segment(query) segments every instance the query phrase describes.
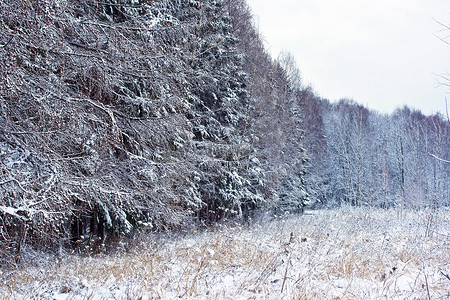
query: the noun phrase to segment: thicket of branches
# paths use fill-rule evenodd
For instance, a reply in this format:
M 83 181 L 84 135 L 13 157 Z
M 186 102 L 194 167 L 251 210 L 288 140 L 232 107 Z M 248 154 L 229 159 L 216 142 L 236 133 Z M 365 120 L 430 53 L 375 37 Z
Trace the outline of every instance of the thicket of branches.
M 243 0 L 204 1 L 64 0 L 24 1 L 0 2 L 0 158 L 0 248 L 7 261 L 19 257 L 24 245 L 41 249 L 71 246 L 78 248 L 103 247 L 106 230 L 110 236 L 125 234 L 144 226 L 160 230 L 180 228 L 197 220 L 209 222 L 232 217 L 247 218 L 249 212 L 261 207 L 275 211 L 300 210 L 307 195 L 298 199 L 294 193 L 304 188 L 300 184 L 304 171 L 304 153 L 300 149 L 302 137 L 292 99 L 288 97 L 286 72 L 267 55 L 253 26 L 250 11 Z M 298 151 L 299 155 L 291 156 L 291 151 Z
M 397 207 L 416 208 L 436 208 L 450 205 L 450 165 L 444 161 L 450 156 L 450 124 L 443 115 L 424 116 L 421 112 L 406 107 L 396 110 L 392 115 L 383 115 L 367 109 L 351 100 L 342 100 L 333 104 L 323 100 L 312 102 L 321 120 L 314 120 L 313 131 L 308 131 L 305 141 L 313 164 L 307 177 L 309 183 L 314 191 L 311 195 L 315 197 L 321 202 L 333 206 L 345 203 L 358 206 Z M 316 143 L 310 143 L 312 138 Z

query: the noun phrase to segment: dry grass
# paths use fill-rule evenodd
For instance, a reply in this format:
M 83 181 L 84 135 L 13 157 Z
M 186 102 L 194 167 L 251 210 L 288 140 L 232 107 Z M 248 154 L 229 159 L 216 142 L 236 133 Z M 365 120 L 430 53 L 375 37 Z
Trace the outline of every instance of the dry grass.
M 299 217 L 261 221 L 249 228 L 220 226 L 208 231 L 175 238 L 149 236 L 140 238 L 131 249 L 110 256 L 84 257 L 69 255 L 59 260 L 52 258 L 46 263 L 19 270 L 1 270 L 0 297 L 7 299 L 238 299 L 427 299 L 428 295 L 433 299 L 448 299 L 450 295 L 450 281 L 443 274 L 450 273 L 450 247 L 449 243 L 450 217 L 447 209 L 435 213 L 432 229 L 437 233 L 426 237 L 428 212 L 399 211 L 393 210 L 375 210 L 346 208 L 337 210 L 315 211 Z

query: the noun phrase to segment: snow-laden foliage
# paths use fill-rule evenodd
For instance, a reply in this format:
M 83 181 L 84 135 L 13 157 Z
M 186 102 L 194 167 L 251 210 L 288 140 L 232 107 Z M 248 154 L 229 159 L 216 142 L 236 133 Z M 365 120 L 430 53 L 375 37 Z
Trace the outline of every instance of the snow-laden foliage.
M 266 53 L 253 26 L 250 11 L 243 0 L 179 1 L 156 0 L 152 1 L 117 0 L 95 1 L 50 0 L 36 1 L 8 1 L 0 2 L 0 186 L 0 249 L 13 261 L 20 256 L 22 245 L 57 247 L 71 245 L 77 249 L 105 247 L 106 230 L 110 237 L 125 234 L 144 226 L 159 230 L 179 228 L 193 222 L 192 217 L 208 222 L 231 217 L 247 218 L 251 211 L 265 206 L 276 210 L 281 199 L 285 210 L 302 208 L 306 195 L 303 190 L 304 154 L 298 116 L 293 113 L 294 101 L 286 87 L 287 75 Z

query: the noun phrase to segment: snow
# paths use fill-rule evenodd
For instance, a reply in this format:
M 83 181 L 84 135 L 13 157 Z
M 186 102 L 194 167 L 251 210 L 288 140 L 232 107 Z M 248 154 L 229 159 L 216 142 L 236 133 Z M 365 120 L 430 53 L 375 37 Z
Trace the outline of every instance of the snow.
M 55 258 L 42 263 L 32 263 L 26 268 L 18 270 L 0 270 L 0 297 L 7 299 L 156 299 L 337 299 L 427 299 L 429 292 L 431 299 L 444 299 L 450 297 L 450 281 L 443 274 L 450 274 L 450 247 L 448 233 L 450 229 L 450 215 L 448 209 L 436 211 L 411 211 L 367 209 L 346 207 L 338 209 L 310 211 L 303 215 L 280 218 L 265 216 L 250 226 L 234 225 L 219 225 L 204 231 L 175 236 L 164 235 L 150 235 L 138 237 L 127 245 L 122 252 L 92 256 L 67 255 L 59 260 Z M 432 229 L 440 234 L 426 235 L 430 214 L 434 215 Z

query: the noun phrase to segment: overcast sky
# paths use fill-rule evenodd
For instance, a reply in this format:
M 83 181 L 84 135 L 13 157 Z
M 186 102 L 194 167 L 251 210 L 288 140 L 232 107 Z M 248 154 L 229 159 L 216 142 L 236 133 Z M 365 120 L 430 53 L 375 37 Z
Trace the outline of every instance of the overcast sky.
M 379 0 L 375 1 L 353 0 L 247 0 L 256 18 L 256 24 L 265 40 L 268 49 L 275 58 L 284 49 L 295 56 L 305 84 L 310 84 L 319 95 L 332 101 L 344 98 L 351 98 L 358 102 L 378 111 L 391 113 L 396 107 L 405 105 L 422 110 L 426 115 L 438 112 L 445 113 L 445 96 L 450 103 L 450 90 L 443 87 L 437 87 L 435 74 L 450 72 L 450 47 L 438 39 L 435 34 L 443 35 L 442 28 L 434 19 L 450 25 L 450 0 Z

